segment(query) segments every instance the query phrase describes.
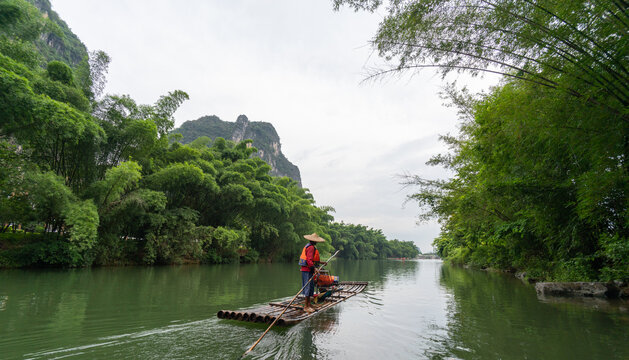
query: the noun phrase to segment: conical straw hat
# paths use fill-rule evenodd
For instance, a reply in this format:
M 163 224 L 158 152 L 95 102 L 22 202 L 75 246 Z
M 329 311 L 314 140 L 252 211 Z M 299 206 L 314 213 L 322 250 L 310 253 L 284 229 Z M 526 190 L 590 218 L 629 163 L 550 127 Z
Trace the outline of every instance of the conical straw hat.
M 322 238 L 315 233 L 307 235 L 304 235 L 304 238 L 310 241 L 317 242 L 325 242 L 325 239 Z

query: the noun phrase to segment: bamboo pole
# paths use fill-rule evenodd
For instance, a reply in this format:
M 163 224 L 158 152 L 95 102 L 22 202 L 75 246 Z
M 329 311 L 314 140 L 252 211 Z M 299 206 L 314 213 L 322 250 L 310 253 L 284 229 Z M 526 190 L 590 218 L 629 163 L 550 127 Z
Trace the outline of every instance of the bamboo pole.
M 266 330 L 250 348 L 244 353 L 242 357 L 244 357 L 255 348 L 262 339 L 281 317 L 292 304 L 298 296 L 305 288 L 314 278 L 314 275 L 310 279 L 299 291 L 292 299 L 286 307 L 274 320 Z M 323 267 L 326 264 L 339 253 L 340 250 L 337 250 L 326 262 L 321 265 L 317 271 L 320 271 Z

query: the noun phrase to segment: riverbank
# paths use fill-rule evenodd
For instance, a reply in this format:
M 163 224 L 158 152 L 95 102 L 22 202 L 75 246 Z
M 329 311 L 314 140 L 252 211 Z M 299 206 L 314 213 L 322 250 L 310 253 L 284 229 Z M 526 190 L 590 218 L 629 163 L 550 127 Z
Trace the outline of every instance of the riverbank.
M 539 282 L 534 285 L 538 296 L 550 297 L 591 297 L 607 299 L 629 299 L 629 284 L 620 280 L 615 282 Z
M 28 233 L 21 232 L 0 233 L 0 269 L 55 268 L 76 268 L 130 266 L 145 266 L 164 265 L 257 263 L 294 262 L 298 257 L 301 247 L 294 246 L 293 254 L 276 256 L 250 248 L 240 247 L 230 252 L 218 252 L 215 248 L 204 246 L 193 251 L 177 251 L 176 255 L 171 253 L 167 256 L 156 258 L 152 249 L 162 243 L 152 244 L 145 240 L 131 237 L 120 239 L 103 239 L 91 249 L 80 249 L 65 236 L 55 233 Z M 399 255 L 395 259 L 414 259 L 419 251 L 411 241 L 387 240 L 383 237 L 380 242 L 388 254 Z M 319 247 L 321 258 L 326 258 L 337 249 L 334 236 L 331 242 Z M 366 260 L 361 253 L 341 250 L 338 257 L 353 260 Z M 382 259 L 379 253 L 369 255 Z
M 528 277 L 526 272 L 522 271 L 514 271 L 492 268 L 479 268 L 467 264 L 462 266 L 463 268 L 481 270 L 487 272 L 494 272 L 510 274 L 525 283 L 534 285 L 537 294 L 539 298 L 594 298 L 612 300 L 618 299 L 629 300 L 629 282 L 620 280 L 606 282 L 596 281 L 575 281 L 571 282 L 553 281 L 541 281 L 532 277 Z M 446 260 L 446 262 L 456 266 L 456 264 L 452 264 Z

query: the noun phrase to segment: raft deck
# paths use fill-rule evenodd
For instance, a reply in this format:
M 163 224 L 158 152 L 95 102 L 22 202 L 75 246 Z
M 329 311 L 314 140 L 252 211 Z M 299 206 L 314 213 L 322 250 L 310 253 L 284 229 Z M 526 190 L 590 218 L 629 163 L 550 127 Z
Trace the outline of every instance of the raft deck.
M 303 310 L 305 298 L 300 295 L 286 311 L 276 323 L 278 325 L 292 325 L 309 318 L 363 291 L 369 282 L 359 281 L 344 281 L 339 283 L 337 290 L 333 292 L 331 296 L 327 297 L 323 302 L 318 304 L 313 302 L 316 310 L 312 313 L 308 313 Z M 234 311 L 230 310 L 220 310 L 217 314 L 217 318 L 252 322 L 269 323 L 273 322 L 281 313 L 290 302 L 290 298 L 279 302 L 272 302 L 267 305 L 259 307 Z

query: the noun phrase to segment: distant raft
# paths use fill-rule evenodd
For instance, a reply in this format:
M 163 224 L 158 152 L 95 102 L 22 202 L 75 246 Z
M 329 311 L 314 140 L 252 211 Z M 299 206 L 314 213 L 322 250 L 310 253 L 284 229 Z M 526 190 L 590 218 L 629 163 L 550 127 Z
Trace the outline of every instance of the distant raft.
M 278 325 L 292 325 L 309 318 L 363 291 L 369 282 L 357 281 L 341 281 L 331 294 L 328 294 L 323 301 L 312 303 L 316 306 L 316 311 L 312 313 L 308 313 L 303 310 L 305 300 L 303 296 L 298 297 L 289 308 L 276 323 Z M 249 322 L 270 323 L 276 319 L 290 302 L 290 298 L 286 300 L 277 302 L 272 302 L 267 305 L 255 308 L 234 311 L 230 310 L 221 310 L 217 312 L 217 317 L 221 319 L 226 319 Z

